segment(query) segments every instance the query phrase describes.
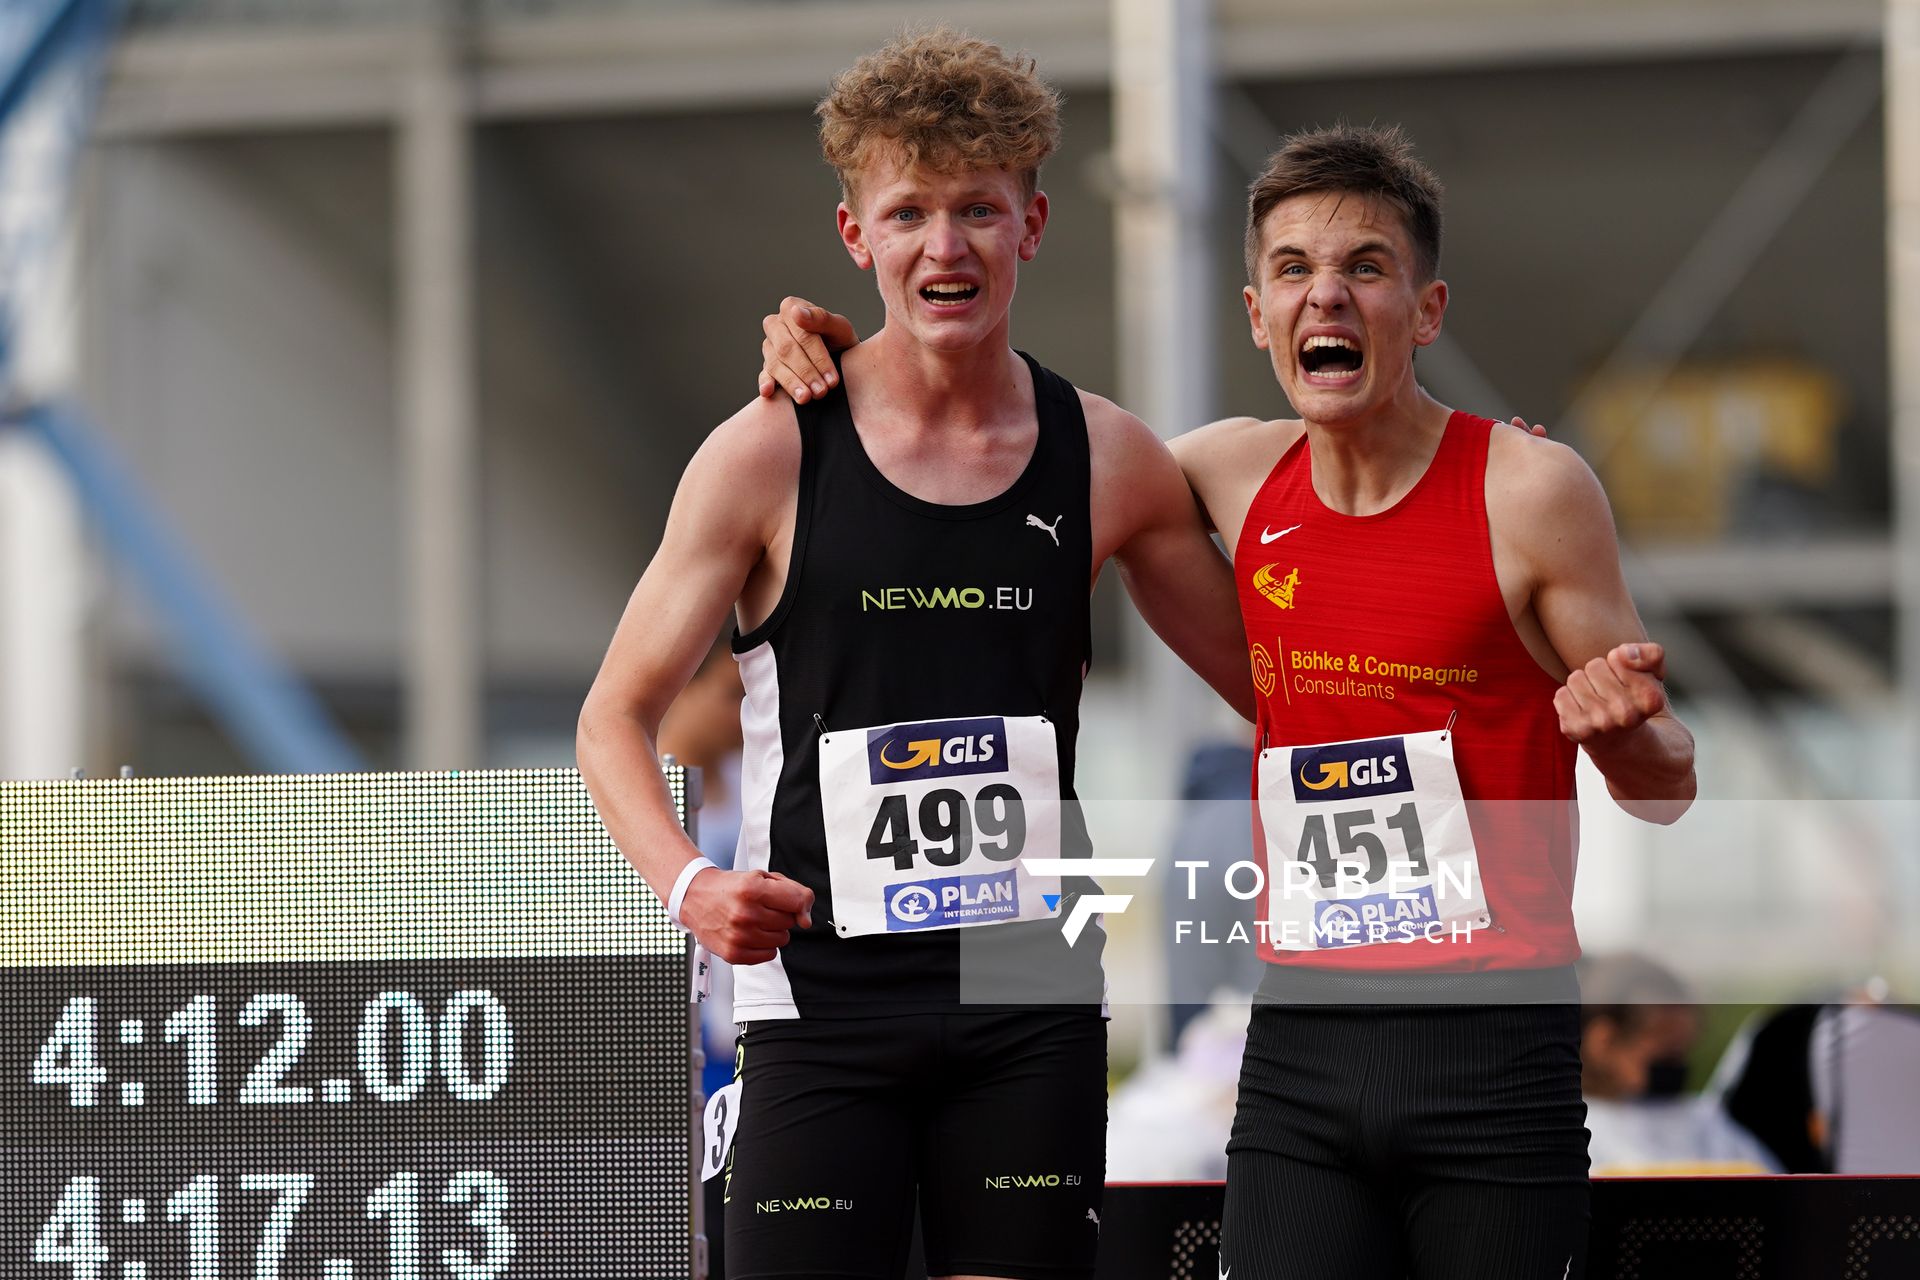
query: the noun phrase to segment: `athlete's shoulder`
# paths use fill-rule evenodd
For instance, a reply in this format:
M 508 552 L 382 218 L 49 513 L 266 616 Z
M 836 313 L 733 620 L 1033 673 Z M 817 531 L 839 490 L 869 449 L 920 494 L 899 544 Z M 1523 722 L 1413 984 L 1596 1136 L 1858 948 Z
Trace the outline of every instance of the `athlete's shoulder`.
M 770 401 L 756 399 L 713 429 L 692 456 L 680 478 L 673 510 L 715 544 L 747 548 L 771 546 L 780 525 L 792 508 L 798 490 L 801 450 L 800 434 L 792 403 L 783 394 Z M 741 501 L 743 493 L 755 495 L 754 501 Z
M 1236 416 L 1218 420 L 1187 432 L 1173 439 L 1169 445 L 1185 467 L 1190 459 L 1197 465 L 1221 464 L 1238 466 L 1256 458 L 1267 458 L 1269 468 L 1304 434 L 1304 423 L 1299 420 L 1269 420 L 1245 416 Z
M 783 394 L 770 399 L 757 397 L 713 429 L 699 448 L 688 468 L 689 478 L 710 473 L 733 477 L 733 483 L 742 485 L 793 481 L 798 474 L 802 446 L 794 403 Z
M 1266 459 L 1270 468 L 1304 433 L 1304 423 L 1299 420 L 1271 420 L 1245 416 L 1236 416 L 1217 420 L 1176 437 L 1170 444 L 1178 457 L 1204 463 L 1217 461 L 1240 466 L 1253 459 Z
M 1142 419 L 1097 393 L 1075 386 L 1074 390 L 1077 396 L 1087 423 L 1090 438 L 1105 436 L 1125 441 L 1138 440 L 1142 434 L 1153 438 L 1154 432 Z
M 1537 436 L 1497 422 L 1491 429 L 1488 447 L 1488 492 L 1528 509 L 1551 510 L 1563 503 L 1582 505 L 1606 501 L 1597 477 L 1579 453 L 1565 443 Z
M 1579 453 L 1565 444 L 1496 423 L 1489 440 L 1485 498 L 1489 531 L 1500 545 L 1517 549 L 1526 560 L 1548 565 L 1603 553 L 1618 544 L 1609 503 L 1597 477 Z
M 1116 481 L 1131 484 L 1147 483 L 1151 480 L 1178 485 L 1177 474 L 1169 457 L 1166 444 L 1142 419 L 1102 396 L 1075 387 L 1086 419 L 1090 458 L 1097 488 Z

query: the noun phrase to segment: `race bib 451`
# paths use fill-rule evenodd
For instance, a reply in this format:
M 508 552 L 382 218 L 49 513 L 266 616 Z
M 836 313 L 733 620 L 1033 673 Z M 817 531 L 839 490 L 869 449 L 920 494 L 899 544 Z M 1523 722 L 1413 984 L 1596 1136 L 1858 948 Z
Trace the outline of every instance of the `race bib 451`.
M 1399 942 L 1444 940 L 1489 923 L 1477 854 L 1453 757 L 1452 730 L 1268 749 L 1259 756 L 1258 798 L 1268 865 L 1266 934 L 1279 950 L 1316 950 Z

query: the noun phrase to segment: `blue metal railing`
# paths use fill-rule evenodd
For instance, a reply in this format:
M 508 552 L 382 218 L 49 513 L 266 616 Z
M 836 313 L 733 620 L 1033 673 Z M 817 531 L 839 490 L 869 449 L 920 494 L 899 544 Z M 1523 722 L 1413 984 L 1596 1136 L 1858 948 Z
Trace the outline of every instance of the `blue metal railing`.
M 13 339 L 44 299 L 33 284 L 33 268 L 61 239 L 60 221 L 71 180 L 71 161 L 84 134 L 101 64 L 114 29 L 119 0 L 0 0 L 0 158 L 0 190 L 12 215 L 0 232 L 0 328 L 0 425 L 27 429 L 40 436 L 59 460 L 108 548 L 138 584 L 157 616 L 181 675 L 258 765 L 273 772 L 338 772 L 363 768 L 360 756 L 309 690 L 259 641 L 198 565 L 103 439 L 71 407 L 43 402 L 48 390 L 19 386 Z

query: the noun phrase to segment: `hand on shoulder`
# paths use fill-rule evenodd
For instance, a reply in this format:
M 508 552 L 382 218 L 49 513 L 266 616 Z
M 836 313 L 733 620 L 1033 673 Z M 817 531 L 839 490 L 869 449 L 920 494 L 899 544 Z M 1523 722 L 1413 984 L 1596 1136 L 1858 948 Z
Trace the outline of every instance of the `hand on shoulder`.
M 762 369 L 758 381 L 759 396 L 770 399 L 782 390 L 801 403 L 827 394 L 840 380 L 830 353 L 855 346 L 859 340 L 850 320 L 795 296 L 784 298 L 775 313 L 763 317 Z

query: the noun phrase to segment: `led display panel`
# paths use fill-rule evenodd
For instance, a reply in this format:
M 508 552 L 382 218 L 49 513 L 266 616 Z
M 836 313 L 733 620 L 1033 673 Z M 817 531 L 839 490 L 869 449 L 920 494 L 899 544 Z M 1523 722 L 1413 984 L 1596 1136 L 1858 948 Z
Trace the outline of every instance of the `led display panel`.
M 611 843 L 574 771 L 0 783 L 0 1001 L 0 1116 L 0 1275 L 38 1280 L 544 1280 L 691 1275 L 690 1066 L 687 942 Z M 675 769 L 669 778 L 685 820 L 685 776 Z

